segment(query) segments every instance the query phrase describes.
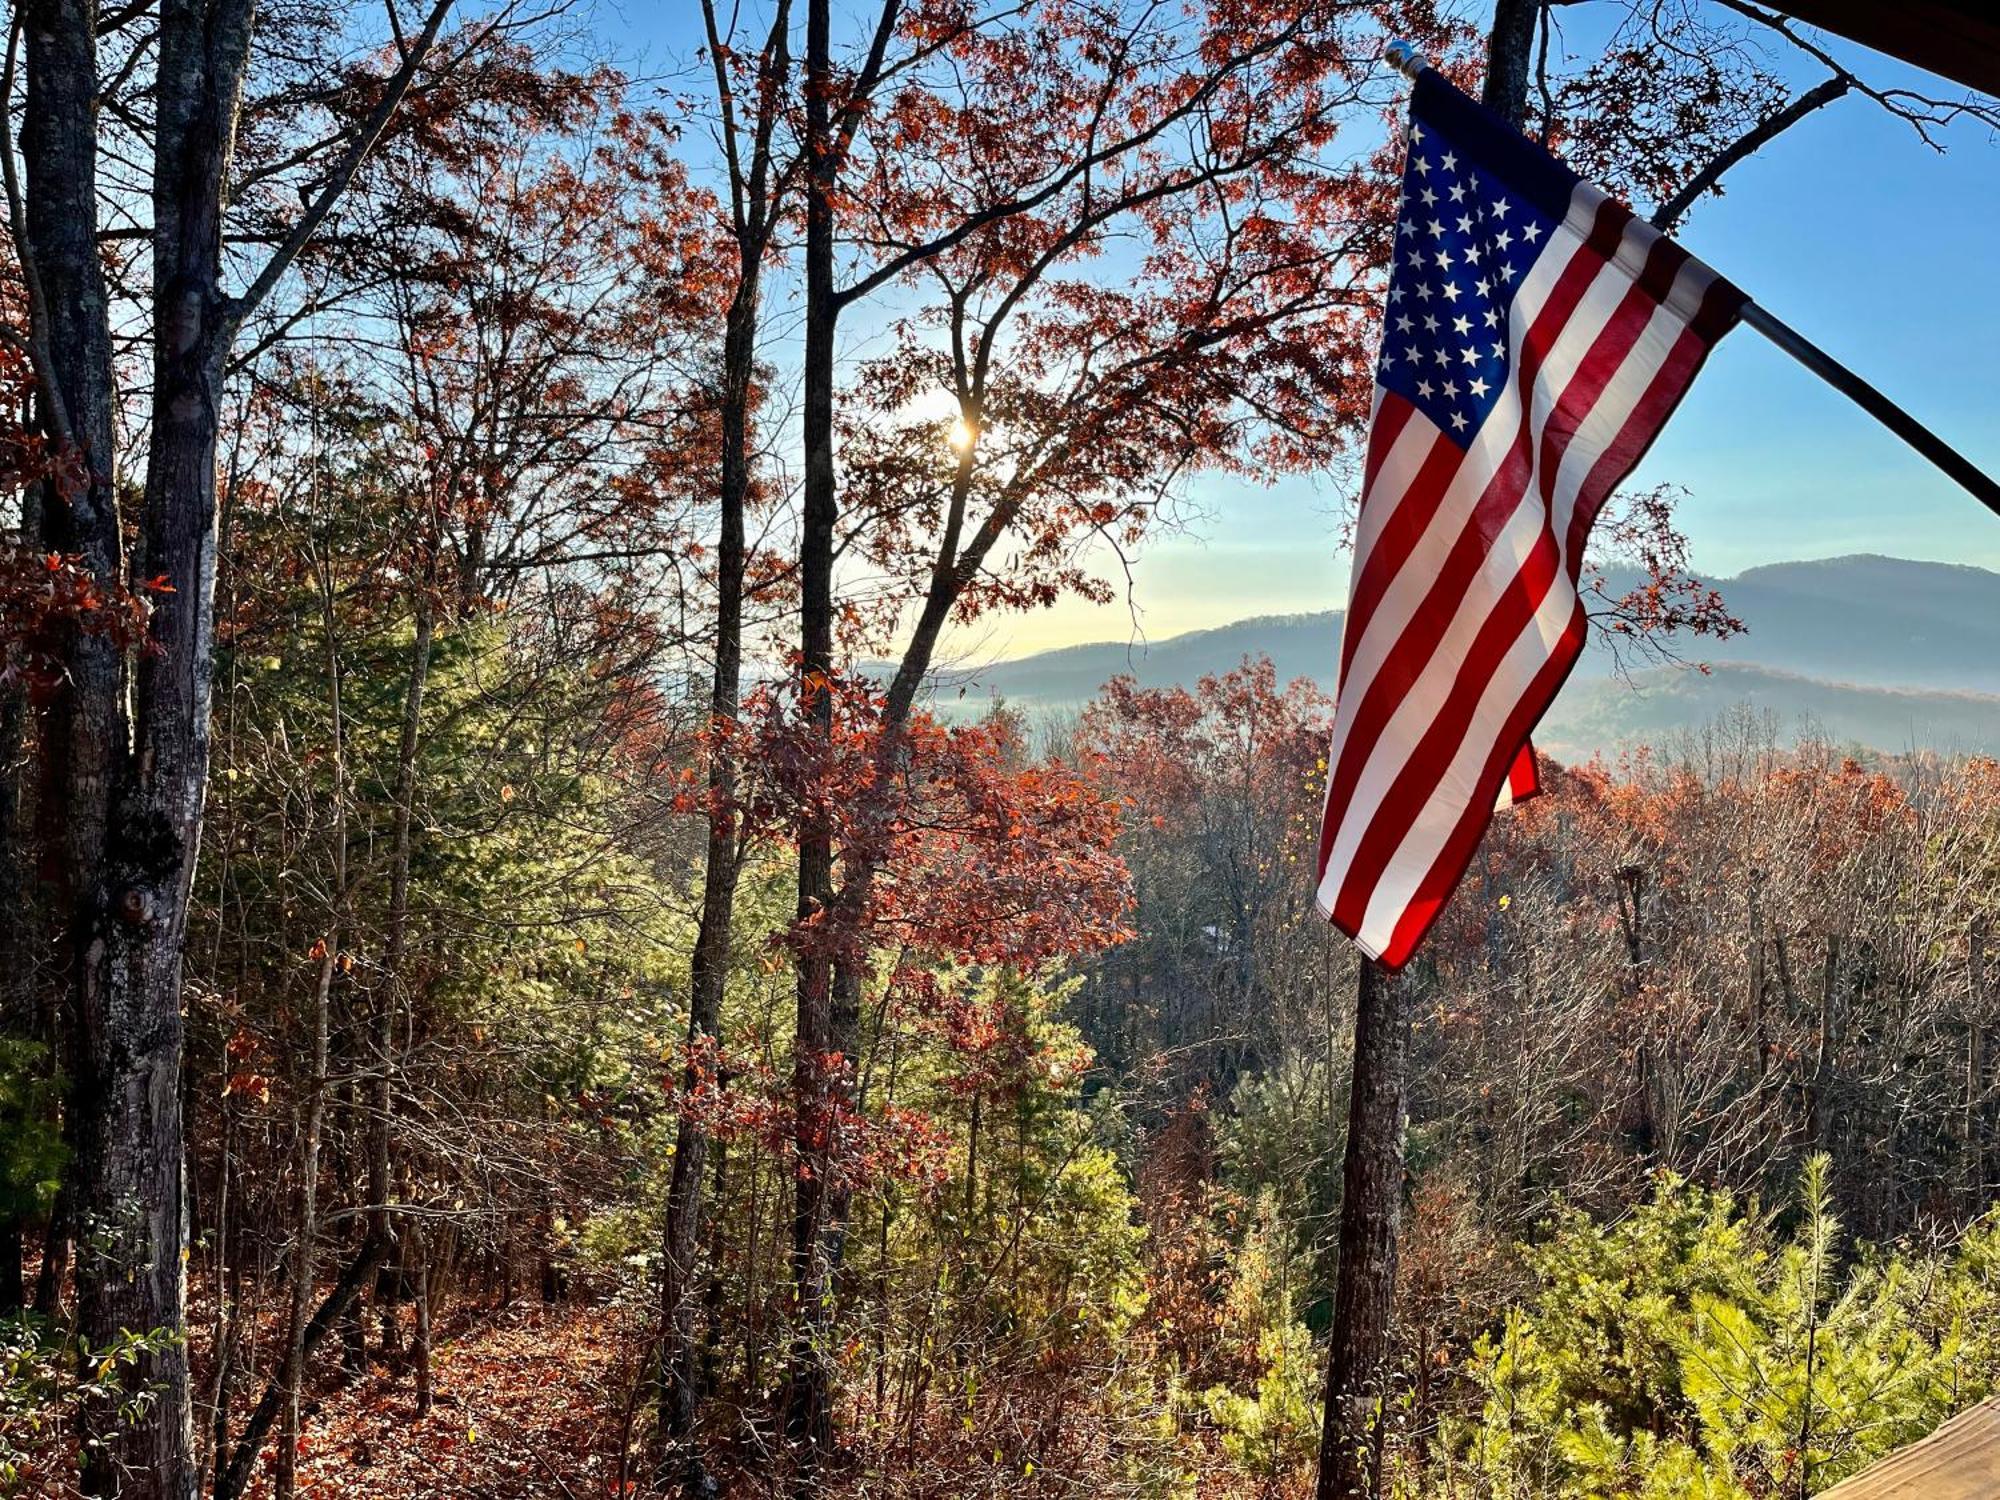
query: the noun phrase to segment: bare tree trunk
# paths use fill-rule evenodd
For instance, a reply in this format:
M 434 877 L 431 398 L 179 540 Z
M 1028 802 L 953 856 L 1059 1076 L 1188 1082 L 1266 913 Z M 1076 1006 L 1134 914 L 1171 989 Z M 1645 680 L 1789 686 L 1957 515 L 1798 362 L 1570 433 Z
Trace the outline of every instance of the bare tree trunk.
M 792 1252 L 795 1303 L 786 1410 L 786 1436 L 794 1452 L 799 1493 L 811 1494 L 831 1440 L 832 1246 L 826 1235 L 834 1101 L 831 940 L 825 929 L 834 905 L 832 840 L 823 819 L 814 817 L 797 831 L 799 923 L 816 925 L 798 955 L 794 1093 L 797 1100 L 797 1160 Z M 803 526 L 800 547 L 801 621 L 800 689 L 812 722 L 825 735 L 832 731 L 832 572 L 837 505 L 833 450 L 833 395 L 836 323 L 832 198 L 837 170 L 830 116 L 830 0 L 808 0 L 805 118 L 806 195 Z
M 1769 1011 L 1771 986 L 1768 965 L 1770 950 L 1770 934 L 1760 895 L 1763 873 L 1753 870 L 1748 901 L 1750 930 L 1747 960 L 1746 1020 L 1755 1051 L 1757 1108 L 1760 1114 L 1769 1109 L 1772 1091 L 1773 1043 Z
M 233 313 L 220 288 L 223 203 L 251 29 L 250 0 L 164 0 L 159 17 L 153 173 L 153 385 L 142 533 L 146 569 L 173 587 L 155 597 L 135 676 L 133 752 L 117 777 L 98 880 L 90 893 L 88 945 L 81 965 L 75 1070 L 85 1110 L 76 1157 L 77 1221 L 89 1229 L 77 1265 L 81 1333 L 94 1345 L 106 1345 L 123 1330 L 157 1330 L 169 1337 L 133 1367 L 131 1385 L 152 1393 L 142 1420 L 127 1420 L 115 1399 L 87 1403 L 80 1419 L 87 1439 L 84 1490 L 125 1500 L 187 1500 L 195 1488 L 185 1332 L 186 1187 L 183 1162 L 181 966 L 208 764 L 216 554 L 216 463 L 221 389 Z
M 29 936 L 29 852 L 22 821 L 21 776 L 26 744 L 27 704 L 19 686 L 0 687 L 0 1036 L 31 1033 L 33 970 Z M 18 1311 L 25 1305 L 27 1294 L 24 1270 L 26 1211 L 0 1214 L 0 1317 Z
M 41 544 L 52 552 L 80 555 L 98 586 L 114 592 L 125 582 L 124 547 L 117 504 L 113 376 L 108 298 L 96 241 L 98 225 L 95 117 L 97 74 L 94 17 L 90 8 L 57 0 L 23 0 L 18 18 L 25 47 L 26 102 L 21 141 L 26 180 L 21 261 L 34 341 L 48 356 L 35 403 L 44 432 L 72 448 L 82 464 L 82 482 L 62 498 L 48 492 L 40 509 Z M 58 1060 L 72 1084 L 63 1126 L 72 1158 L 47 1233 L 34 1305 L 45 1316 L 56 1313 L 68 1267 L 80 1176 L 98 1152 L 85 1133 L 88 1058 L 81 1039 L 80 984 L 88 938 L 87 901 L 97 885 L 113 788 L 122 773 L 128 739 L 123 656 L 116 641 L 71 626 L 62 643 L 68 682 L 49 708 L 41 734 L 42 782 L 37 817 L 49 847 L 58 852 L 54 920 L 60 931 L 56 983 L 60 986 Z
M 432 1317 L 431 1238 L 420 1227 L 412 1230 L 407 1237 L 409 1258 L 414 1261 L 415 1322 L 412 1353 L 417 1413 L 419 1417 L 428 1413 L 433 1407 L 432 1338 Z
M 1810 1150 L 1826 1151 L 1830 1130 L 1831 1115 L 1828 1096 L 1830 1092 L 1839 1037 L 1838 990 L 1840 967 L 1839 937 L 1829 934 L 1826 940 L 1814 1063 L 1807 1095 L 1805 1132 Z
M 10 1218 L 0 1225 L 0 1317 L 17 1313 L 26 1304 L 26 1286 L 24 1272 L 25 1240 L 22 1221 L 18 1218 Z
M 347 801 L 344 711 L 334 586 L 324 563 L 319 570 L 331 738 L 333 813 L 330 838 L 333 866 L 332 910 L 313 991 L 311 1072 L 299 1147 L 299 1201 L 291 1268 L 291 1292 L 284 1360 L 280 1378 L 284 1423 L 278 1450 L 274 1489 L 278 1500 L 291 1500 L 296 1484 L 296 1461 L 302 1434 L 301 1392 L 304 1379 L 308 1314 L 315 1288 L 318 1232 L 318 1186 L 330 1049 L 330 994 L 339 959 L 347 902 Z
M 126 580 L 116 486 L 113 376 L 108 296 L 96 240 L 98 225 L 95 119 L 97 62 L 92 10 L 63 0 L 24 0 L 19 13 L 25 42 L 27 98 L 21 141 L 26 170 L 24 271 L 32 269 L 36 322 L 44 322 L 54 390 L 37 395 L 43 428 L 72 444 L 83 464 L 83 482 L 61 498 L 50 495 L 40 507 L 42 542 L 50 551 L 81 555 L 97 584 L 115 592 Z M 128 745 L 121 646 L 109 637 L 70 629 L 64 640 L 68 685 L 51 707 L 43 751 L 53 771 L 49 809 L 63 842 L 64 898 L 80 902 L 95 884 L 112 794 Z M 76 913 L 63 911 L 71 940 L 81 941 Z
M 1401 983 L 1366 959 L 1360 966 L 1339 1237 L 1339 1266 L 1330 1339 L 1325 1414 L 1316 1493 L 1319 1500 L 1378 1496 L 1389 1369 L 1391 1318 L 1397 1264 L 1407 1102 L 1408 1038 Z
M 739 280 L 726 318 L 719 420 L 721 443 L 716 578 L 716 627 L 710 709 L 711 727 L 720 731 L 733 723 L 739 711 L 746 510 L 751 487 L 751 413 L 762 265 L 770 234 L 770 141 L 778 105 L 774 91 L 785 72 L 789 3 L 779 0 L 764 55 L 750 163 L 735 193 Z M 702 1381 L 697 1338 L 695 1289 L 700 1279 L 703 1180 L 710 1135 L 698 1114 L 684 1110 L 679 1120 L 663 1238 L 661 1396 L 657 1437 L 663 1458 L 679 1467 L 682 1486 L 691 1497 L 712 1494 L 715 1488 L 693 1439 Z M 701 912 L 690 972 L 689 1044 L 697 1050 L 718 1036 L 729 967 L 734 906 L 740 868 L 735 808 L 736 776 L 733 747 L 725 733 L 713 737 L 709 773 L 710 800 Z M 721 66 L 713 0 L 703 6 L 712 45 L 718 52 L 717 88 L 725 102 L 730 98 L 728 76 Z M 690 1093 L 697 1084 L 696 1064 L 691 1059 L 682 1083 Z
M 41 1263 L 37 1276 L 33 1302 L 34 1312 L 42 1318 L 54 1318 L 59 1314 L 62 1288 L 68 1276 L 71 1250 L 74 1194 L 71 1182 L 66 1179 L 59 1187 L 50 1213 L 48 1228 L 44 1237 Z M 69 1116 L 65 1115 L 65 1125 L 69 1125 Z
M 235 1100 L 225 1095 L 221 1108 L 223 1126 L 213 1236 L 215 1252 L 212 1270 L 214 1309 L 210 1339 L 213 1358 L 211 1413 L 206 1442 L 198 1457 L 197 1488 L 206 1487 L 211 1467 L 224 1451 L 228 1436 L 235 1361 L 234 1352 L 238 1322 L 234 1306 L 240 1270 L 231 1251 L 231 1167 L 237 1126 Z
M 430 599 L 418 598 L 399 742 L 394 795 L 394 824 L 382 980 L 375 1009 L 370 1080 L 368 1181 L 370 1198 L 370 1234 L 391 1249 L 378 1274 L 375 1292 L 381 1351 L 393 1364 L 400 1352 L 398 1306 L 404 1269 L 391 1210 L 395 1194 L 391 1155 L 394 1091 L 395 1023 L 401 1007 L 408 933 L 412 828 L 423 706 L 434 649 L 435 615 Z
M 1960 1124 L 1965 1211 L 1967 1218 L 1977 1216 L 1983 1205 L 1984 1164 L 1979 1116 L 1986 1068 L 1986 1035 L 1984 1026 L 1976 1016 L 1968 1016 L 1966 1024 L 1964 1099 Z
M 1627 957 L 1624 994 L 1635 1034 L 1632 1050 L 1634 1062 L 1634 1101 L 1633 1134 L 1635 1151 L 1649 1161 L 1657 1150 L 1658 1130 L 1655 1100 L 1654 1031 L 1649 1007 L 1643 1007 L 1645 944 L 1644 911 L 1645 870 L 1640 865 L 1625 865 L 1617 871 L 1616 892 Z

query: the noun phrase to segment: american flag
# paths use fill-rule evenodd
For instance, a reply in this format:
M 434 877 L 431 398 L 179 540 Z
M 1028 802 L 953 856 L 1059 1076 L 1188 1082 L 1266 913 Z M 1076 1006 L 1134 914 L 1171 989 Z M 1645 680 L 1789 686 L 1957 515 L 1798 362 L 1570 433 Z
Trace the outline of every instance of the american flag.
M 1604 500 L 1640 458 L 1744 303 L 1741 292 L 1429 70 L 1415 84 L 1346 620 L 1318 861 L 1317 905 L 1324 916 L 1390 969 L 1406 962 L 1468 866 L 1492 811 L 1538 789 L 1529 735 L 1582 651 L 1587 623 L 1578 585 L 1584 542 Z

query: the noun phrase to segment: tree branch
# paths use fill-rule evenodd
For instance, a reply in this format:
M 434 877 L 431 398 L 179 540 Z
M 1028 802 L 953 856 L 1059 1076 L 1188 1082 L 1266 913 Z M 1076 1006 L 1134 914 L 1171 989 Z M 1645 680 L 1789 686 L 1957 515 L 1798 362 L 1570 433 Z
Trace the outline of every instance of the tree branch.
M 221 337 L 231 342 L 246 317 L 265 299 L 310 240 L 383 132 L 432 48 L 453 0 L 435 0 L 420 34 L 403 54 L 403 59 L 380 100 L 356 134 L 347 151 L 311 205 L 244 294 L 231 303 L 221 323 Z
M 1835 57 L 1794 30 L 1788 17 L 1744 0 L 1716 0 L 1722 6 L 1778 33 L 1794 46 L 1821 63 L 1832 73 L 1849 78 L 1850 86 L 1910 126 L 1926 144 L 1941 152 L 1944 148 L 1931 134 L 1933 127 L 1946 125 L 1967 114 L 1993 128 L 2000 128 L 2000 111 L 1971 97 L 1959 102 L 1946 101 L 1905 89 L 1880 89 L 1853 74 Z
M 865 297 L 911 267 L 950 250 L 992 224 L 1041 208 L 1081 179 L 1086 181 L 1099 166 L 1136 155 L 1177 125 L 1197 117 L 1232 78 L 1249 70 L 1250 65 L 1290 44 L 1298 36 L 1299 26 L 1296 22 L 1256 46 L 1234 55 L 1226 63 L 1206 76 L 1194 93 L 1129 135 L 1091 151 L 1051 177 L 1041 187 L 1022 192 L 974 212 L 926 242 L 906 247 L 835 295 L 842 308 Z
M 1728 169 L 1748 157 L 1796 123 L 1848 93 L 1855 83 L 1849 75 L 1837 74 L 1800 96 L 1748 131 L 1707 162 L 1684 186 L 1657 209 L 1650 222 L 1665 233 L 1671 233 L 1697 200 L 1713 189 Z

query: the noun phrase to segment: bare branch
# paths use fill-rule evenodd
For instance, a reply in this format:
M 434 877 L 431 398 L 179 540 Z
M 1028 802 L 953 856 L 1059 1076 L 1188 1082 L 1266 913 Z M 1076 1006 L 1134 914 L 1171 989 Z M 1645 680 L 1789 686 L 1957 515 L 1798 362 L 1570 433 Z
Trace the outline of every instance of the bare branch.
M 405 52 L 381 99 L 356 134 L 343 159 L 338 163 L 312 204 L 245 293 L 232 301 L 221 323 L 221 337 L 230 341 L 246 317 L 265 299 L 310 240 L 349 184 L 403 99 L 434 44 L 453 0 L 435 0 L 421 33 Z
M 1726 170 L 1753 154 L 1790 127 L 1849 92 L 1856 81 L 1844 73 L 1835 75 L 1803 94 L 1748 131 L 1705 164 L 1683 187 L 1657 209 L 1651 220 L 1653 226 L 1670 234 L 1702 195 L 1714 189 Z

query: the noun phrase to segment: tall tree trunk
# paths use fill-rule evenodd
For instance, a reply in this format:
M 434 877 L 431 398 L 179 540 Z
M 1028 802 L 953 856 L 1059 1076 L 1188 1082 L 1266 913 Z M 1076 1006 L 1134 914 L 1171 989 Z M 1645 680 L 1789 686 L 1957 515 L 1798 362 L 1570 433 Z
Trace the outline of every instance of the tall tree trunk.
M 21 144 L 26 173 L 22 262 L 34 334 L 48 361 L 36 402 L 43 430 L 68 444 L 82 464 L 82 482 L 63 496 L 46 485 L 40 510 L 41 544 L 52 552 L 80 555 L 96 583 L 114 593 L 125 581 L 123 538 L 117 504 L 113 376 L 108 296 L 99 255 L 95 120 L 97 73 L 94 7 L 57 0 L 23 0 L 19 13 L 24 42 L 26 95 Z M 35 1299 L 38 1312 L 55 1313 L 68 1263 L 78 1187 L 92 1145 L 83 1135 L 88 1083 L 81 1054 L 80 973 L 89 939 L 87 903 L 98 882 L 113 788 L 122 773 L 128 740 L 123 653 L 115 641 L 70 625 L 61 643 L 68 682 L 50 706 L 41 734 L 42 785 L 36 815 L 58 870 L 52 916 L 59 930 L 55 981 L 60 987 L 57 1059 L 71 1081 L 71 1102 L 63 1117 L 71 1163 L 50 1222 Z
M 750 487 L 749 415 L 758 317 L 758 285 L 764 238 L 760 230 L 743 254 L 739 284 L 728 313 L 723 362 L 715 656 L 711 693 L 710 801 L 701 913 L 691 965 L 688 1041 L 695 1054 L 718 1036 L 731 952 L 731 930 L 739 872 L 734 749 L 726 732 L 739 713 L 746 506 Z M 664 1231 L 662 1394 L 658 1426 L 662 1453 L 679 1468 L 684 1487 L 691 1496 L 712 1493 L 714 1486 L 692 1441 L 700 1392 L 696 1288 L 701 1279 L 699 1248 L 703 1213 L 702 1192 L 710 1135 L 698 1112 L 685 1109 L 679 1117 Z M 682 1082 L 690 1096 L 698 1085 L 697 1057 L 691 1057 Z
M 48 488 L 41 509 L 42 543 L 51 551 L 81 555 L 96 583 L 114 592 L 126 579 L 116 488 L 113 375 L 108 296 L 99 255 L 95 122 L 97 67 L 94 7 L 57 0 L 24 0 L 20 10 L 25 43 L 27 96 L 21 142 L 27 177 L 24 213 L 32 264 L 56 391 L 37 396 L 45 429 L 64 433 L 83 464 L 83 482 L 61 497 Z M 122 649 L 108 636 L 71 630 L 64 643 L 69 682 L 52 706 L 44 743 L 54 782 L 49 808 L 63 841 L 64 896 L 74 904 L 95 885 L 112 795 L 127 745 Z M 72 940 L 82 940 L 73 912 L 61 912 Z
M 344 710 L 334 585 L 327 564 L 319 568 L 325 663 L 327 672 L 334 805 L 330 839 L 333 868 L 331 912 L 312 996 L 310 1074 L 298 1156 L 299 1202 L 291 1264 L 291 1283 L 284 1360 L 280 1375 L 283 1427 L 277 1455 L 274 1489 L 277 1500 L 290 1500 L 295 1491 L 297 1455 L 303 1433 L 301 1403 L 306 1354 L 305 1338 L 312 1297 L 315 1291 L 319 1226 L 318 1187 L 330 1053 L 330 995 L 338 965 L 347 907 L 347 805 Z
M 32 964 L 28 928 L 30 910 L 27 842 L 22 824 L 21 765 L 26 749 L 27 704 L 18 686 L 0 687 L 0 1038 L 32 1034 Z M 18 1212 L 0 1210 L 0 1317 L 20 1310 L 27 1300 L 24 1260 L 27 1213 L 25 1206 Z
M 129 1500 L 187 1500 L 194 1486 L 184 1311 L 187 1222 L 183 1155 L 181 965 L 207 772 L 216 554 L 216 462 L 220 399 L 232 311 L 219 288 L 224 193 L 250 36 L 251 0 L 164 0 L 159 18 L 153 175 L 153 391 L 142 534 L 146 569 L 172 586 L 156 595 L 135 677 L 133 752 L 117 779 L 80 976 L 76 1072 L 82 1097 L 92 1100 L 78 1133 L 76 1218 L 91 1229 L 77 1263 L 80 1330 L 92 1345 L 106 1345 L 124 1330 L 158 1331 L 170 1337 L 134 1365 L 129 1384 L 151 1393 L 142 1419 L 126 1420 L 114 1399 L 84 1405 L 85 1492 Z
M 408 941 L 409 888 L 413 838 L 412 827 L 424 699 L 434 651 L 435 611 L 429 598 L 417 601 L 399 742 L 394 793 L 394 820 L 382 980 L 375 1007 L 370 1072 L 368 1141 L 369 1233 L 391 1250 L 378 1274 L 375 1298 L 382 1352 L 393 1360 L 400 1351 L 398 1305 L 404 1268 L 391 1209 L 395 1194 L 391 1155 L 394 1096 L 395 1025 L 402 1005 Z
M 239 301 L 221 291 L 223 216 L 255 12 L 254 0 L 158 0 L 153 38 L 149 447 L 140 531 L 146 577 L 160 579 L 133 675 L 129 748 L 118 649 L 105 638 L 78 636 L 71 649 L 64 804 L 77 952 L 68 1070 L 74 1080 L 70 1214 L 77 1225 L 78 1330 L 89 1347 L 105 1348 L 127 1331 L 162 1337 L 126 1371 L 126 1391 L 88 1400 L 80 1410 L 84 1493 L 130 1500 L 192 1500 L 195 1479 L 185 1334 L 186 1187 L 182 1133 L 182 958 L 201 827 L 209 749 L 217 546 L 217 439 L 226 361 L 240 319 L 276 282 L 353 174 L 433 42 L 448 0 L 442 0 L 297 228 Z M 66 512 L 79 550 L 105 584 L 124 582 L 111 471 L 114 391 L 103 277 L 97 258 L 95 5 L 89 0 L 23 0 L 29 95 L 25 149 L 31 185 L 23 263 L 31 262 L 33 342 L 48 351 L 60 416 L 89 466 L 89 480 Z
M 221 1105 L 222 1125 L 220 1159 L 212 1237 L 215 1252 L 211 1268 L 214 1307 L 210 1336 L 212 1363 L 210 1414 L 205 1443 L 197 1455 L 197 1488 L 207 1487 L 211 1464 L 224 1452 L 228 1436 L 236 1360 L 234 1355 L 239 1319 L 235 1316 L 242 1271 L 231 1242 L 233 1226 L 230 1216 L 232 1177 L 231 1167 L 237 1130 L 237 1112 L 234 1099 L 225 1095 Z
M 798 955 L 794 1093 L 797 1101 L 797 1163 L 792 1250 L 795 1302 L 785 1433 L 794 1450 L 800 1492 L 812 1493 L 831 1437 L 831 1338 L 834 1246 L 828 1234 L 829 1170 L 838 1147 L 831 1138 L 839 1073 L 847 1059 L 835 1059 L 832 994 L 834 893 L 832 836 L 823 818 L 810 815 L 798 831 L 798 916 L 803 936 Z M 835 293 L 832 200 L 838 167 L 831 130 L 830 0 L 809 0 L 807 21 L 805 314 L 803 386 L 803 522 L 800 549 L 801 627 L 800 689 L 813 725 L 825 736 L 831 736 L 833 644 L 832 576 L 837 503 L 833 450 L 833 392 L 838 306 Z
M 1378 1496 L 1389 1364 L 1392 1305 L 1397 1266 L 1407 1103 L 1408 1038 L 1402 984 L 1366 959 L 1360 965 L 1338 1249 L 1339 1263 L 1330 1340 L 1325 1413 L 1316 1494 L 1319 1500 Z
M 0 1223 L 0 1317 L 17 1313 L 26 1304 L 26 1286 L 24 1272 L 25 1239 L 23 1222 L 17 1216 Z
M 740 866 L 735 807 L 737 769 L 728 730 L 739 714 L 746 513 L 752 485 L 751 420 L 762 269 L 772 230 L 771 149 L 789 66 L 790 0 L 778 0 L 760 60 L 746 163 L 738 137 L 736 97 L 714 0 L 704 0 L 703 12 L 714 65 L 718 101 L 729 136 L 732 224 L 738 257 L 737 285 L 726 317 L 719 416 L 721 442 L 716 577 L 716 624 L 710 710 L 712 740 L 702 906 L 690 974 L 689 1042 L 692 1053 L 718 1036 L 731 952 L 731 932 Z M 693 1439 L 705 1365 L 697 1337 L 695 1288 L 699 1280 L 704 1166 L 711 1141 L 704 1120 L 685 1110 L 679 1120 L 663 1238 L 661 1393 L 657 1436 L 663 1457 L 677 1469 L 685 1494 L 705 1497 L 715 1488 Z M 691 1093 L 698 1081 L 692 1055 L 683 1082 Z M 719 1191 L 724 1166 L 718 1152 L 715 1176 Z
M 1968 998 L 1965 1102 L 1963 1123 L 1966 1211 L 1968 1218 L 1980 1214 L 1987 1208 L 1988 1083 L 1990 1044 L 1990 1001 L 1986 991 L 1986 924 L 1983 918 L 1975 918 L 1968 934 Z
M 1808 1147 L 1815 1152 L 1828 1149 L 1831 1120 L 1829 1101 L 1839 1037 L 1838 989 L 1840 978 L 1840 943 L 1838 937 L 1830 933 L 1826 939 L 1814 1060 L 1807 1093 L 1805 1132 Z
M 1641 1159 L 1651 1159 L 1657 1149 L 1658 1135 L 1655 1101 L 1656 1083 L 1653 1053 L 1655 1039 L 1650 1007 L 1643 1007 L 1645 951 L 1645 870 L 1640 865 L 1625 865 L 1618 870 L 1615 885 L 1627 958 L 1623 989 L 1631 1025 L 1635 1031 L 1632 1048 L 1634 1066 L 1633 1145 Z
M 429 1413 L 433 1406 L 432 1334 L 432 1304 L 433 1280 L 431 1274 L 432 1238 L 418 1224 L 407 1236 L 407 1255 L 414 1265 L 414 1288 L 415 1312 L 412 1351 L 417 1415 L 421 1417 Z

